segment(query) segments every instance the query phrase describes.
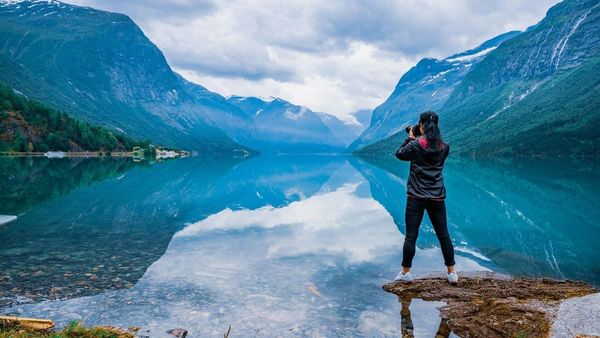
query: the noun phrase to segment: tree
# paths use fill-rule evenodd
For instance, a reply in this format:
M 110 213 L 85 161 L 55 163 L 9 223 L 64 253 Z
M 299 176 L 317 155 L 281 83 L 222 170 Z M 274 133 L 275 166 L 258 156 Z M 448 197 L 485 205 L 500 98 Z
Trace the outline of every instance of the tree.
M 7 99 L 6 99 L 2 101 L 1 110 L 6 111 L 12 111 L 13 109 L 12 103 Z
M 35 141 L 34 142 L 34 150 L 38 152 L 45 152 L 49 150 L 49 148 L 48 146 L 43 140 L 39 139 Z

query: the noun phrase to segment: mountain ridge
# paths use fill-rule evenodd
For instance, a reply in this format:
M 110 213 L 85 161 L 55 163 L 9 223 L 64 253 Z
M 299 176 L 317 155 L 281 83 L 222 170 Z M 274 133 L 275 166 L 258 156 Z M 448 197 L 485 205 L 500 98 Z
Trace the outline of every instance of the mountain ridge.
M 449 97 L 455 86 L 459 84 L 473 65 L 482 60 L 485 55 L 507 40 L 521 34 L 517 31 L 511 31 L 497 36 L 484 42 L 477 47 L 450 56 L 442 59 L 428 58 L 423 58 L 403 75 L 386 101 L 374 109 L 370 126 L 349 146 L 349 150 L 355 151 L 392 135 L 399 131 L 403 130 L 406 126 L 417 122 L 418 113 L 427 110 L 437 110 L 441 108 Z
M 233 95 L 227 98 L 228 102 L 238 107 L 253 122 L 254 133 L 250 135 L 251 143 L 255 148 L 265 152 L 312 152 L 323 153 L 342 152 L 345 148 L 345 144 L 334 133 L 323 119 L 324 115 L 332 119 L 337 119 L 332 115 L 314 112 L 307 107 L 296 105 L 280 98 L 271 98 L 263 99 L 256 97 L 246 97 Z
M 0 80 L 30 97 L 64 111 L 77 118 L 123 131 L 131 136 L 141 138 L 152 138 L 153 142 L 202 152 L 231 151 L 244 148 L 231 139 L 219 128 L 201 116 L 202 107 L 189 105 L 192 99 L 185 93 L 162 53 L 128 16 L 53 1 L 21 1 L 17 2 L 3 2 L 0 6 L 0 53 L 3 59 L 11 62 L 0 65 Z
M 600 152 L 593 144 L 600 141 L 600 17 L 600 3 L 594 0 L 566 0 L 549 9 L 546 16 L 537 24 L 498 45 L 495 49 L 491 50 L 458 81 L 443 103 L 436 106 L 431 101 L 427 104 L 440 114 L 441 127 L 446 140 L 453 144 L 453 152 L 474 156 L 598 156 Z M 360 154 L 392 154 L 404 135 L 400 127 L 383 137 L 353 150 Z M 421 109 L 415 109 L 412 113 L 414 123 Z M 432 91 L 423 91 L 423 95 L 432 95 Z
M 278 119 L 271 104 L 272 118 L 267 121 L 247 114 L 233 102 L 199 84 L 187 80 L 172 70 L 161 51 L 127 15 L 71 5 L 57 1 L 34 0 L 12 1 L 3 0 L 0 5 L 0 81 L 35 99 L 89 122 L 103 125 L 136 137 L 151 138 L 153 142 L 198 151 L 202 153 L 234 151 L 238 150 L 274 152 L 341 152 L 348 145 L 337 136 L 347 137 L 343 125 L 336 124 L 337 118 L 326 119 L 324 115 L 320 117 L 309 109 L 289 103 L 289 112 L 284 106 Z M 329 129 L 328 122 L 335 129 L 338 135 Z

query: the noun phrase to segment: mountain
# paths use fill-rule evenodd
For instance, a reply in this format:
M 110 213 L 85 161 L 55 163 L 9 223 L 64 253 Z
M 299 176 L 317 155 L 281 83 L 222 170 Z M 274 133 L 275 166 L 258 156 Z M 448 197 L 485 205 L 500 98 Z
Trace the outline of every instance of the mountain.
M 360 122 L 356 117 L 354 122 L 344 121 L 333 115 L 325 113 L 320 112 L 316 112 L 317 115 L 322 121 L 331 131 L 335 137 L 343 143 L 344 147 L 348 147 L 364 130 L 368 125 L 368 123 L 364 124 Z M 360 117 L 364 119 L 364 116 Z M 362 112 L 359 114 L 364 114 Z
M 149 143 L 136 141 L 120 133 L 74 119 L 63 113 L 26 98 L 13 92 L 11 88 L 0 85 L 0 151 L 31 152 L 45 152 L 49 150 L 74 151 L 96 151 L 100 150 L 115 151 L 130 151 L 134 146 L 147 147 Z
M 120 130 L 133 137 L 151 139 L 154 143 L 204 152 L 230 151 L 243 148 L 218 126 L 224 120 L 244 117 L 223 99 L 199 86 L 192 86 L 171 70 L 160 50 L 150 41 L 130 18 L 124 15 L 71 5 L 53 1 L 0 1 L 0 81 L 21 92 L 28 97 L 43 102 L 83 120 Z
M 456 83 L 443 103 L 428 102 L 430 107 L 437 110 L 440 115 L 442 129 L 448 142 L 453 144 L 453 152 L 481 156 L 507 155 L 540 156 L 600 156 L 600 148 L 593 146 L 600 141 L 600 3 L 596 0 L 566 0 L 552 7 L 543 20 L 522 33 L 507 40 L 489 52 L 468 70 L 461 80 Z M 357 151 L 361 153 L 390 153 L 394 151 L 403 135 L 393 132 L 382 139 L 373 138 L 376 143 Z M 436 93 L 432 88 L 429 95 Z M 364 143 L 354 142 L 360 146 Z
M 322 119 L 323 113 L 316 113 L 305 107 L 296 105 L 279 98 L 272 98 L 264 99 L 253 97 L 230 96 L 227 100 L 231 104 L 236 106 L 244 113 L 246 118 L 252 121 L 248 127 L 250 131 L 247 135 L 247 145 L 262 152 L 278 152 L 331 153 L 343 151 L 345 147 L 344 142 L 338 138 Z M 327 114 L 327 120 L 338 119 Z
M 538 24 L 519 36 L 506 42 L 477 65 L 454 91 L 442 111 L 445 116 L 448 139 L 455 143 L 455 149 L 468 154 L 569 155 L 583 156 L 600 154 L 600 148 L 596 147 L 600 139 L 600 3 L 596 0 L 567 0 L 551 8 L 544 19 Z
M 370 126 L 350 145 L 349 150 L 358 150 L 403 130 L 407 125 L 416 123 L 420 112 L 428 110 L 437 110 L 443 106 L 455 87 L 461 82 L 470 69 L 484 58 L 486 54 L 492 51 L 505 41 L 519 34 L 513 31 L 498 36 L 485 42 L 476 48 L 456 54 L 441 60 L 430 58 L 423 59 L 402 76 L 395 89 L 386 101 L 373 111 Z
M 353 112 L 352 114 L 357 121 L 360 125 L 362 130 L 360 130 L 360 134 L 361 133 L 370 125 L 373 112 L 373 110 L 371 109 L 364 109 Z

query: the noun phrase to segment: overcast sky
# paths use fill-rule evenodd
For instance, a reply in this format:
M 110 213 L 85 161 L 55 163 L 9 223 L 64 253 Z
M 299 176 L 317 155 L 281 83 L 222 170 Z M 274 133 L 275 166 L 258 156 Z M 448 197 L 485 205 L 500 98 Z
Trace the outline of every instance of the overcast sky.
M 363 1 L 355 0 L 227 0 L 66 0 L 71 3 L 127 14 L 139 25 L 145 33 L 163 52 L 172 68 L 187 78 L 223 95 L 276 96 L 318 111 L 328 112 L 344 118 L 351 112 L 365 108 L 374 108 L 386 99 L 403 73 L 423 57 L 443 57 L 475 47 L 486 40 L 507 31 L 524 29 L 542 19 L 547 9 L 559 1 L 555 0 L 392 0 Z

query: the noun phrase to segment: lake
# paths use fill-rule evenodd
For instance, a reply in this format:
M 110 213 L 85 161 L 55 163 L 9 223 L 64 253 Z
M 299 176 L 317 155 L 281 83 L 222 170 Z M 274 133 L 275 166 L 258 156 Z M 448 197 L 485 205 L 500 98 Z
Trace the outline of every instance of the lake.
M 0 225 L 0 307 L 5 314 L 50 318 L 62 326 L 75 319 L 91 325 L 141 326 L 140 335 L 167 337 L 166 330 L 180 327 L 189 330 L 189 336 L 222 336 L 231 324 L 233 336 L 399 336 L 402 325 L 399 298 L 380 289 L 400 271 L 408 165 L 394 159 L 341 156 L 260 156 L 245 159 L 221 157 L 207 158 L 194 157 L 153 163 L 119 159 L 0 158 L 0 215 L 17 215 L 16 221 Z M 510 275 L 578 279 L 600 286 L 600 260 L 596 259 L 600 248 L 600 170 L 598 162 L 578 160 L 477 160 L 451 158 L 445 171 L 449 228 L 455 245 L 458 271 L 492 270 Z M 418 274 L 444 270 L 443 259 L 427 216 L 421 229 L 413 270 Z M 432 337 L 440 324 L 436 308 L 443 304 L 414 299 L 410 307 L 415 336 Z

